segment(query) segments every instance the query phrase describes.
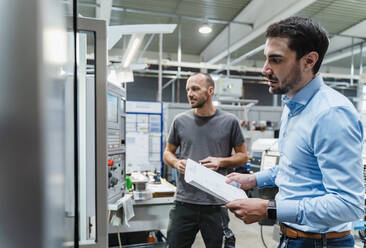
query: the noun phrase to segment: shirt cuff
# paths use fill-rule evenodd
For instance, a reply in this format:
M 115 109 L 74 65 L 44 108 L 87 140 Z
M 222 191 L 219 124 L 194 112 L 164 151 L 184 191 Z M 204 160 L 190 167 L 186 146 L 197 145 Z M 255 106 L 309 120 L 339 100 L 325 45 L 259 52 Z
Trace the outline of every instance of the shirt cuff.
M 271 181 L 271 175 L 270 170 L 266 170 L 264 171 L 263 171 L 255 173 L 257 183 L 257 187 L 260 188 L 271 187 L 274 185 L 267 183 Z
M 285 200 L 277 201 L 276 199 L 276 207 L 277 217 L 277 221 L 281 222 L 285 222 L 296 223 L 298 211 L 298 207 L 299 201 L 295 200 Z

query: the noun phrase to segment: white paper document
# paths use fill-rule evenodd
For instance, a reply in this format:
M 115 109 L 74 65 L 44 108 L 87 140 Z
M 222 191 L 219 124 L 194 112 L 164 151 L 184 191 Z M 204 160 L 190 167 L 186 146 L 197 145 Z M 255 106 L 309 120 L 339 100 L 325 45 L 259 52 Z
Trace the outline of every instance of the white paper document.
M 184 178 L 186 182 L 214 196 L 226 202 L 229 202 L 238 199 L 247 198 L 245 191 L 241 189 L 230 184 L 226 183 L 227 178 L 224 176 L 190 159 L 187 160 Z

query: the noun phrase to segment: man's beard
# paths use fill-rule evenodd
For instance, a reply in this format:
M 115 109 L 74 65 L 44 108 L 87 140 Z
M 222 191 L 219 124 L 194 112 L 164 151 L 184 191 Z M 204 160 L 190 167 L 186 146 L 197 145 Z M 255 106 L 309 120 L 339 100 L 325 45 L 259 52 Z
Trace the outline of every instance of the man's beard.
M 288 79 L 283 80 L 281 84 L 276 88 L 272 88 L 271 93 L 274 94 L 285 94 L 289 92 L 291 90 L 297 87 L 301 82 L 301 77 L 302 79 L 300 68 L 298 64 L 296 64 L 292 70 L 291 74 L 286 78 Z M 279 83 L 278 79 L 273 77 L 270 75 L 267 77 L 269 81 L 273 81 Z
M 203 107 L 206 102 L 208 101 L 208 97 L 204 98 L 206 99 L 196 100 L 196 103 L 193 105 L 191 105 L 191 108 L 199 108 Z

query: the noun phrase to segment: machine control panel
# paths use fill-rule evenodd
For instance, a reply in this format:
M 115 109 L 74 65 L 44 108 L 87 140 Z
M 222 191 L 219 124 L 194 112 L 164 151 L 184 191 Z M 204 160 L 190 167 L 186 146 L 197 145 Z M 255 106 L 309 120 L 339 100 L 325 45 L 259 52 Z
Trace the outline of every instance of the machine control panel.
M 126 96 L 125 89 L 122 88 L 108 82 L 107 99 L 107 161 L 108 173 L 107 171 L 108 179 L 108 203 L 113 203 L 123 197 L 126 187 L 126 181 L 125 177 L 126 169 L 126 159 L 125 130 L 126 116 L 125 112 Z
M 117 154 L 113 155 L 108 155 L 108 198 L 110 201 L 117 200 L 119 199 L 116 199 L 123 196 L 123 192 L 126 187 L 125 176 L 125 155 L 123 154 Z

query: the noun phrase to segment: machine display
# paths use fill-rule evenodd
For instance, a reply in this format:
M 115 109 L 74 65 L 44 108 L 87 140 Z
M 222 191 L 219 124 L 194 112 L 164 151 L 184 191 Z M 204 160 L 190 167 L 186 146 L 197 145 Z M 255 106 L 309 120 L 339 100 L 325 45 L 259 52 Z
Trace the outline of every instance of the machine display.
M 126 157 L 125 134 L 125 127 L 126 117 L 125 110 L 126 94 L 124 89 L 108 82 L 107 107 L 107 144 L 108 188 L 108 203 L 113 203 L 122 197 L 126 188 Z
M 107 120 L 110 125 L 111 125 L 114 123 L 118 123 L 118 100 L 117 96 L 113 95 L 109 93 L 108 94 L 107 100 L 108 102 L 107 109 L 108 107 L 107 116 Z

